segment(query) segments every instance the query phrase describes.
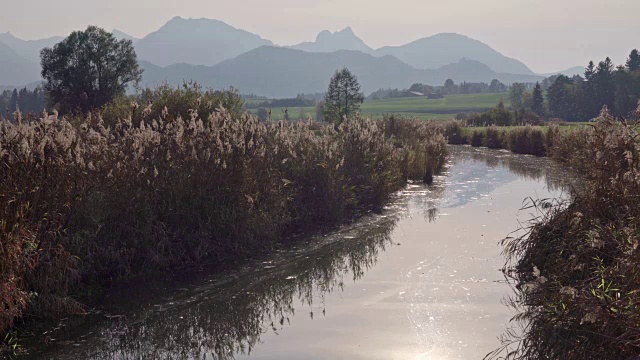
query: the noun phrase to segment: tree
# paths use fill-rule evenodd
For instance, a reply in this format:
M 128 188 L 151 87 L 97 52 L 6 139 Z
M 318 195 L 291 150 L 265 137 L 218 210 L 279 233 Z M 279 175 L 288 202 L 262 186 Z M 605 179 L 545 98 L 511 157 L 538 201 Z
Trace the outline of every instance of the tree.
M 61 113 L 78 112 L 85 112 L 101 107 L 111 101 L 115 96 L 124 94 L 129 83 L 138 84 L 141 79 L 142 71 L 138 65 L 137 59 L 131 40 L 117 40 L 111 33 L 94 26 L 90 26 L 84 31 L 76 31 L 52 48 L 46 48 L 41 51 L 41 62 L 42 70 L 41 74 L 45 81 L 44 89 L 48 92 L 51 105 L 57 107 Z
M 606 105 L 611 111 L 614 107 L 615 95 L 614 66 L 610 58 L 608 57 L 599 63 L 596 69 L 594 79 L 595 83 L 594 85 L 596 97 L 596 104 L 599 109 Z
M 444 88 L 447 94 L 454 94 L 456 89 L 455 89 L 456 87 L 454 82 L 452 79 L 448 79 L 445 81 Z
M 10 112 L 13 112 L 17 110 L 18 102 L 19 98 L 17 89 L 14 89 L 11 96 L 9 103 L 9 107 L 8 108 Z
M 584 113 L 586 118 L 592 118 L 597 117 L 602 107 L 598 104 L 596 88 L 596 70 L 594 62 L 591 60 L 585 70 L 585 80 L 582 84 L 581 108 Z
M 631 72 L 640 71 L 640 55 L 639 50 L 635 49 L 633 50 L 632 50 L 626 63 L 626 65 L 627 69 Z
M 566 76 L 560 74 L 548 90 L 548 106 L 550 115 L 556 117 L 569 121 L 575 120 L 579 120 L 579 115 L 577 103 L 578 100 L 577 95 L 576 88 L 572 80 Z
M 634 94 L 634 80 L 631 73 L 627 71 L 625 67 L 619 66 L 614 75 L 615 84 L 616 88 L 615 93 L 615 108 L 611 109 L 615 115 L 624 116 L 626 117 L 636 110 L 638 103 L 638 99 L 637 94 Z
M 540 116 L 544 116 L 545 111 L 544 110 L 544 100 L 542 88 L 539 82 L 538 83 L 537 82 L 533 91 L 532 100 L 531 110 L 535 113 Z
M 493 79 L 490 84 L 489 87 L 489 92 L 494 93 L 506 92 L 506 86 L 498 80 L 497 79 Z
M 347 68 L 343 68 L 335 73 L 331 80 L 326 94 L 324 100 L 323 113 L 325 121 L 333 122 L 337 124 L 341 123 L 343 119 L 347 119 L 358 111 L 362 102 L 364 101 L 364 97 L 357 79 Z
M 525 109 L 525 101 L 526 85 L 523 83 L 513 83 L 510 90 L 509 97 L 511 104 L 512 108 L 513 108 L 516 115 L 516 120 L 520 120 L 519 119 L 518 113 L 523 114 Z
M 324 101 L 319 101 L 316 105 L 316 116 L 315 120 L 318 121 L 324 121 Z
M 268 112 L 264 107 L 260 107 L 257 111 L 257 116 L 260 121 L 265 122 L 268 120 Z

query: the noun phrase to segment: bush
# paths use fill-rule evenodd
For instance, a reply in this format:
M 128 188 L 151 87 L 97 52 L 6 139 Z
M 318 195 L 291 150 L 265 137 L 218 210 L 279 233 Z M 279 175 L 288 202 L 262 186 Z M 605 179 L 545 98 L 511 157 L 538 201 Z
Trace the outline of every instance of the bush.
M 507 133 L 509 149 L 513 152 L 519 154 L 527 154 L 539 156 L 543 156 L 546 154 L 544 134 L 541 129 L 528 126 L 522 127 L 514 127 Z
M 143 120 L 149 123 L 162 117 L 168 120 L 174 120 L 180 117 L 184 119 L 190 118 L 194 113 L 201 118 L 205 124 L 208 120 L 209 114 L 218 112 L 223 108 L 234 117 L 240 117 L 244 112 L 243 107 L 244 101 L 237 90 L 233 89 L 226 91 L 205 90 L 197 82 L 185 82 L 182 87 L 173 87 L 167 84 L 161 85 L 153 89 L 148 88 L 143 90 L 140 94 L 128 97 L 120 97 L 103 107 L 99 114 L 94 114 L 96 119 L 99 115 L 107 126 L 113 126 L 122 119 L 131 118 L 134 125 L 138 126 Z M 81 118 L 75 121 L 85 120 Z
M 464 130 L 462 124 L 458 121 L 453 120 L 445 122 L 442 126 L 444 135 L 447 139 L 449 144 L 458 145 L 467 143 L 467 139 L 464 135 Z
M 498 128 L 494 126 L 490 126 L 485 129 L 485 140 L 484 145 L 489 148 L 494 149 L 500 149 L 504 148 L 504 140 L 505 135 L 503 131 L 498 130 Z
M 470 144 L 474 147 L 478 147 L 483 145 L 484 141 L 484 139 L 483 132 L 479 130 L 475 129 L 472 133 L 470 140 Z

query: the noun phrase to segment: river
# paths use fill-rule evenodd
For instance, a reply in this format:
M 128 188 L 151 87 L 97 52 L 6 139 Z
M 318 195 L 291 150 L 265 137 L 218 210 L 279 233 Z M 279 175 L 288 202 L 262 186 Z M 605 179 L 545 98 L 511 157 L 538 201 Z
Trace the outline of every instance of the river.
M 509 328 L 514 311 L 502 303 L 512 292 L 500 270 L 505 265 L 499 242 L 536 214 L 522 209 L 528 199 L 567 197 L 564 185 L 570 183 L 572 176 L 549 160 L 499 151 L 451 145 L 448 165 L 431 186 L 413 184 L 397 195 L 381 214 L 370 215 L 352 224 L 326 234 L 307 237 L 234 271 L 222 273 L 175 274 L 167 278 L 124 284 L 111 290 L 87 316 L 68 317 L 56 328 L 38 336 L 35 344 L 28 344 L 34 359 L 232 359 L 480 359 L 500 345 L 499 337 Z

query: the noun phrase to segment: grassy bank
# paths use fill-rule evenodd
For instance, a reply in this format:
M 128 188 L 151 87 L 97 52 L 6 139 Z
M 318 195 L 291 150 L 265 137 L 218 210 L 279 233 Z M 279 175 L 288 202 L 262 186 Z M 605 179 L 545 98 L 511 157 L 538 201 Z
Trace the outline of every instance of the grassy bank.
M 221 262 L 242 258 L 270 249 L 290 232 L 338 224 L 367 212 L 380 210 L 391 194 L 399 189 L 410 179 L 429 181 L 444 163 L 447 142 L 438 129 L 423 122 L 399 119 L 371 120 L 356 118 L 341 125 L 264 123 L 249 115 L 238 116 L 223 110 L 212 113 L 205 119 L 192 112 L 189 118 L 172 117 L 165 107 L 155 118 L 152 111 L 137 113 L 138 121 L 124 120 L 105 126 L 101 118 L 94 117 L 72 122 L 52 116 L 26 123 L 0 124 L 0 309 L 0 333 L 8 330 L 23 317 L 51 317 L 84 311 L 79 299 L 91 296 L 87 289 L 100 289 L 119 279 L 152 272 L 160 272 L 179 266 Z
M 460 121 L 451 121 L 440 124 L 448 139 L 449 144 L 460 145 L 470 145 L 476 147 L 486 147 L 494 149 L 506 149 L 518 154 L 525 154 L 539 156 L 545 156 L 549 148 L 553 147 L 553 142 L 554 136 L 562 131 L 560 127 L 554 126 L 549 127 L 533 126 L 516 126 L 500 127 L 496 126 L 478 127 L 465 127 Z
M 624 124 L 605 113 L 591 126 L 554 134 L 553 145 L 548 152 L 550 157 L 580 171 L 585 179 L 584 189 L 576 194 L 571 203 L 553 206 L 543 201 L 534 203 L 545 215 L 536 221 L 525 236 L 505 240 L 505 252 L 508 258 L 505 270 L 515 283 L 516 295 L 512 302 L 520 312 L 516 318 L 523 326 L 522 334 L 509 333 L 505 340 L 505 347 L 491 354 L 491 358 L 528 359 L 633 359 L 640 355 L 640 313 L 637 308 L 640 304 L 640 252 L 638 248 L 640 236 L 640 144 L 635 124 Z
M 502 99 L 508 107 L 508 93 L 490 93 L 486 94 L 464 94 L 448 95 L 440 99 L 430 99 L 426 97 L 412 97 L 374 100 L 363 103 L 360 109 L 362 116 L 377 119 L 382 119 L 388 114 L 397 114 L 404 117 L 410 117 L 422 120 L 448 120 L 453 118 L 459 113 L 483 112 L 494 108 Z M 300 119 L 301 112 L 305 120 L 309 116 L 314 119 L 316 115 L 316 107 L 288 107 L 288 114 L 291 119 Z M 272 108 L 272 120 L 281 120 L 285 116 L 282 108 Z M 253 114 L 257 113 L 257 109 L 250 109 Z

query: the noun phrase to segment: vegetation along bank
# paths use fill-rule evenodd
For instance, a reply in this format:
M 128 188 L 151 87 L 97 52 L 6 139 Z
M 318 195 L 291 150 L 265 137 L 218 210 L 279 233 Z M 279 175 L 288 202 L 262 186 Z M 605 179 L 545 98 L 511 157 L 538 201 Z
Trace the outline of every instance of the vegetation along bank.
M 34 121 L 3 122 L 0 126 L 0 282 L 0 332 L 10 329 L 18 319 L 28 316 L 48 317 L 84 311 L 80 300 L 118 279 L 190 264 L 216 263 L 243 258 L 270 249 L 288 234 L 306 229 L 339 224 L 365 213 L 381 209 L 387 199 L 409 180 L 428 180 L 444 165 L 447 143 L 439 129 L 423 122 L 407 120 L 371 120 L 355 117 L 338 125 L 276 122 L 265 123 L 250 115 L 235 115 L 224 109 L 201 116 L 193 110 L 188 118 L 172 117 L 166 107 L 156 117 L 151 109 L 109 124 L 95 116 L 78 121 L 49 115 Z

